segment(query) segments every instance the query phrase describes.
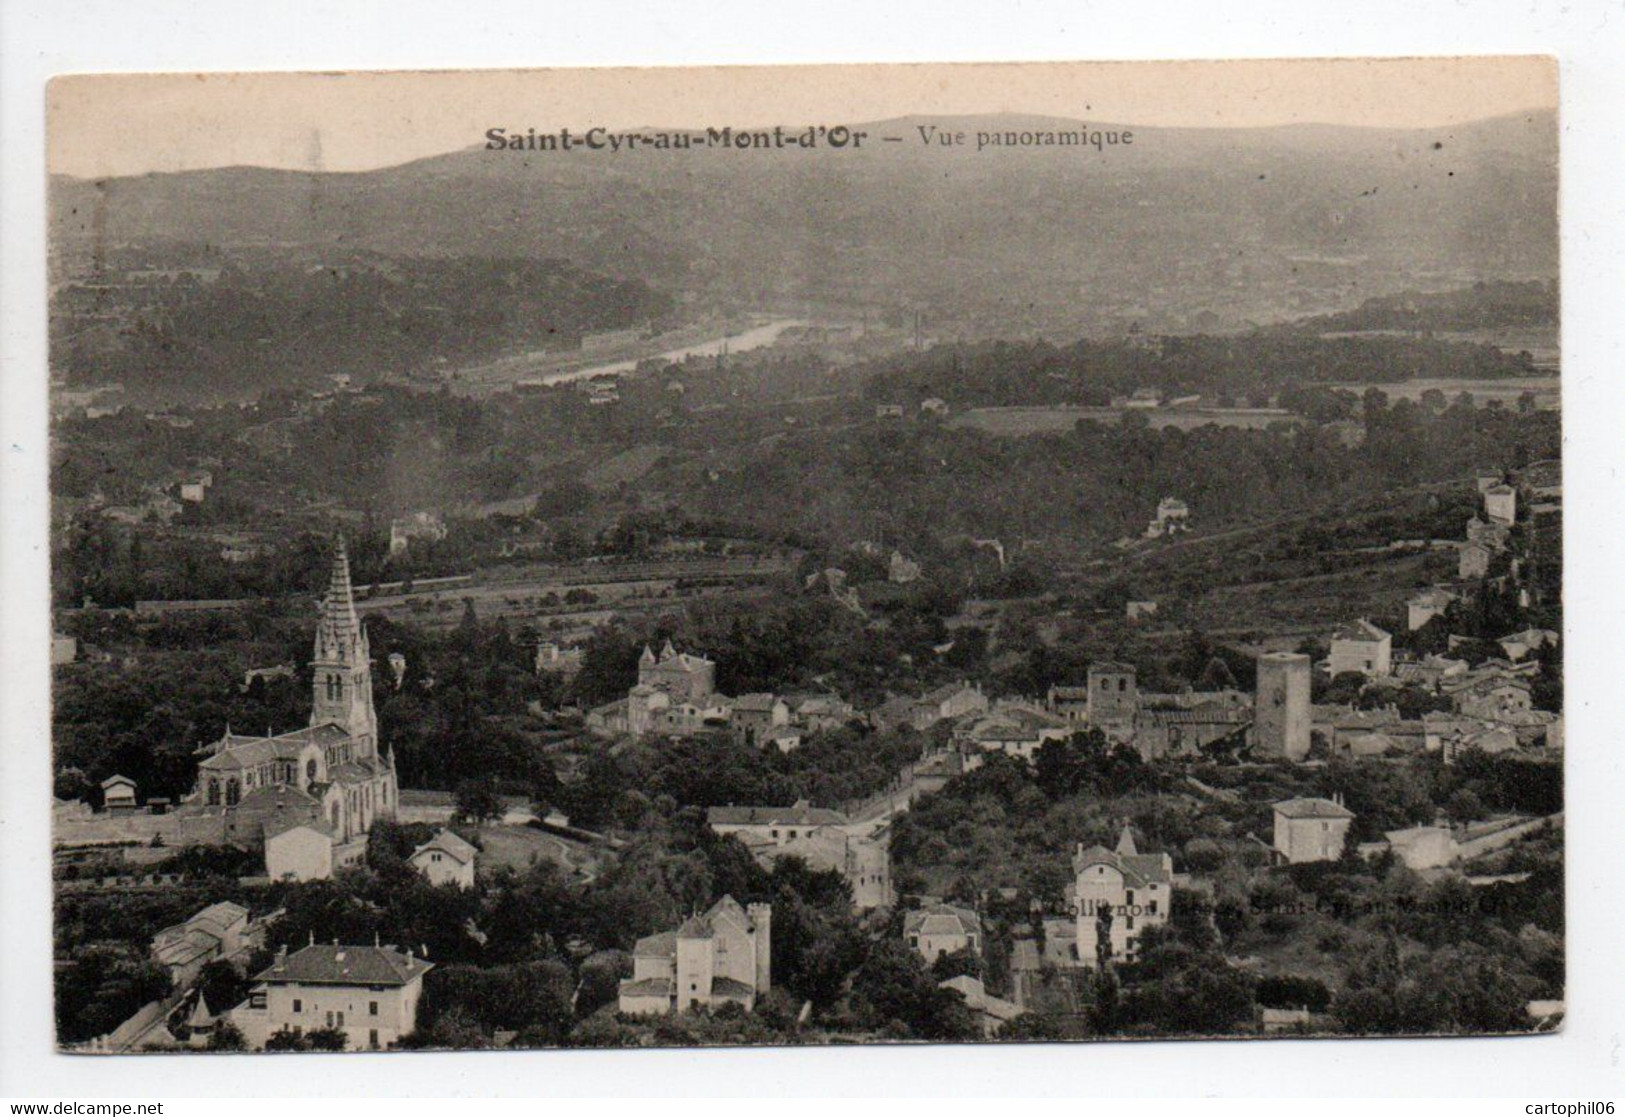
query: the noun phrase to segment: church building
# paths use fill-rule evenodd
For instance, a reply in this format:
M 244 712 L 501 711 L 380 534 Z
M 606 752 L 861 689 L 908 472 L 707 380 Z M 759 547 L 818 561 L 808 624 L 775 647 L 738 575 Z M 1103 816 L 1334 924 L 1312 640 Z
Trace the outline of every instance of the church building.
M 340 539 L 334 558 L 328 591 L 322 603 L 314 645 L 313 707 L 308 727 L 275 736 L 244 736 L 227 731 L 220 740 L 202 749 L 197 786 L 188 803 L 192 811 L 220 819 L 224 841 L 254 848 L 263 847 L 268 838 L 300 827 L 331 840 L 333 866 L 355 863 L 364 854 L 367 835 L 375 819 L 396 817 L 398 788 L 394 757 L 380 752 L 371 678 L 370 646 L 355 606 L 346 550 Z

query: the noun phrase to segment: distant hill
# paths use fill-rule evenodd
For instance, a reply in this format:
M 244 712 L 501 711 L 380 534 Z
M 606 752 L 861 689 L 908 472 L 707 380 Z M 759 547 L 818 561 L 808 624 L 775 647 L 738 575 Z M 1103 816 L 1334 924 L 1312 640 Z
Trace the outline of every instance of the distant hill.
M 1178 326 L 1178 314 L 1206 310 L 1225 322 L 1345 309 L 1374 294 L 1554 275 L 1557 263 L 1555 116 L 1542 111 L 1441 129 L 1400 130 L 1323 126 L 1208 130 L 1089 125 L 1102 130 L 1133 129 L 1133 144 L 1108 148 L 1042 147 L 949 150 L 920 143 L 918 127 L 990 132 L 1076 129 L 1078 122 L 1016 117 L 908 118 L 860 126 L 872 137 L 857 151 L 505 152 L 470 149 L 368 173 L 321 174 L 237 167 L 96 181 L 53 179 L 53 241 L 65 259 L 84 258 L 94 246 L 182 240 L 220 245 L 341 245 L 403 257 L 476 255 L 568 260 L 590 273 L 640 280 L 670 291 L 764 307 L 800 303 L 923 309 L 940 332 L 986 332 L 1145 319 L 1149 328 Z

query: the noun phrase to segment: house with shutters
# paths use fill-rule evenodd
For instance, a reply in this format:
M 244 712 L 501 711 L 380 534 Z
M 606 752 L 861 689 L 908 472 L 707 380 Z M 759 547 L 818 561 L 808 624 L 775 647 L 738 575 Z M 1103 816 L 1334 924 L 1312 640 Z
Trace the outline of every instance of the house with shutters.
M 1273 804 L 1274 829 L 1273 848 L 1289 864 L 1336 860 L 1342 855 L 1348 831 L 1355 818 L 1354 813 L 1346 808 L 1339 794 L 1330 799 L 1311 797 L 1297 797 Z
M 928 964 L 933 963 L 940 957 L 966 950 L 979 955 L 983 945 L 983 931 L 980 917 L 971 909 L 948 903 L 941 903 L 905 913 L 903 934 L 910 947 L 918 951 Z
M 1172 905 L 1173 867 L 1168 853 L 1139 854 L 1131 829 L 1125 824 L 1115 849 L 1079 846 L 1073 860 L 1074 879 L 1072 897 L 1076 914 L 1076 949 L 1079 963 L 1088 967 L 1096 965 L 1102 943 L 1103 913 L 1108 913 L 1110 957 L 1115 960 L 1133 960 L 1138 939 L 1146 927 L 1166 924 Z
M 357 946 L 336 944 L 313 943 L 290 955 L 284 946 L 270 966 L 255 976 L 247 1000 L 224 1014 L 242 1033 L 249 1050 L 262 1050 L 271 1036 L 286 1030 L 296 1035 L 316 1030 L 336 1029 L 345 1035 L 350 1050 L 385 1050 L 416 1029 L 424 975 L 434 967 L 409 950 L 403 953 L 392 946 Z
M 414 849 L 408 860 L 411 865 L 426 877 L 431 884 L 436 886 L 448 884 L 464 889 L 474 887 L 477 850 L 473 845 L 449 829 L 441 829 L 428 841 Z
M 663 932 L 637 940 L 633 952 L 633 975 L 619 984 L 618 1010 L 627 1015 L 648 1016 L 718 1008 L 731 1003 L 753 1011 L 758 997 L 771 989 L 771 904 L 756 903 L 744 906 L 726 895 L 704 913 L 693 916 L 674 931 Z

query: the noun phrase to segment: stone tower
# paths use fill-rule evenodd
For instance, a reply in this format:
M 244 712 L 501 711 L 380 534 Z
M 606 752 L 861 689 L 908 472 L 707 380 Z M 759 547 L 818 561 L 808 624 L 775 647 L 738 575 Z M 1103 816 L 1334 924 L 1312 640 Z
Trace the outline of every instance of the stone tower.
M 769 903 L 751 903 L 747 908 L 752 926 L 756 976 L 755 983 L 758 996 L 771 990 L 771 929 L 772 909 Z
M 1134 667 L 1110 662 L 1090 663 L 1087 674 L 1087 720 L 1090 726 L 1106 731 L 1127 729 L 1133 726 L 1138 706 L 1136 674 Z
M 1260 656 L 1257 663 L 1257 680 L 1255 696 L 1255 752 L 1262 757 L 1300 761 L 1307 756 L 1310 747 L 1311 701 L 1311 663 L 1309 655 L 1274 651 Z
M 314 643 L 312 727 L 334 724 L 352 736 L 349 760 L 377 755 L 377 731 L 372 689 L 369 643 L 355 608 L 346 549 L 342 536 L 337 542 L 328 590 L 320 607 L 320 618 Z

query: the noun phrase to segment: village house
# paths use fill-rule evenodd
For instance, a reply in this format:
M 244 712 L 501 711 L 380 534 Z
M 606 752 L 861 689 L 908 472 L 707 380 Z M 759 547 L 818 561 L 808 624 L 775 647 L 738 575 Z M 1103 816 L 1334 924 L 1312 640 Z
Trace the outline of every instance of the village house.
M 707 822 L 716 834 L 736 836 L 760 865 L 770 869 L 779 857 L 800 856 L 813 870 L 839 872 L 851 888 L 854 909 L 861 910 L 889 906 L 893 901 L 889 854 L 889 832 L 866 824 L 854 824 L 841 812 L 812 806 L 804 799 L 788 807 L 711 807 L 707 814 Z
M 441 829 L 427 842 L 415 848 L 408 859 L 409 863 L 421 873 L 434 886 L 449 884 L 465 890 L 474 886 L 477 851 L 474 846 L 450 830 Z
M 944 418 L 950 411 L 949 405 L 941 398 L 929 397 L 921 401 L 920 408 L 922 413 Z
M 1051 686 L 1046 694 L 1045 707 L 1051 712 L 1070 721 L 1079 722 L 1087 722 L 1089 691 L 1087 686 Z
M 1531 628 L 1500 638 L 1497 642 L 1508 660 L 1515 662 L 1548 646 L 1556 646 L 1560 638 L 1560 634 L 1552 630 Z
M 1392 851 L 1401 862 L 1414 871 L 1444 867 L 1457 859 L 1459 852 L 1454 833 L 1449 827 L 1436 825 L 1414 827 L 1386 832 L 1384 836 L 1386 848 Z
M 629 1015 L 660 1015 L 703 1008 L 714 1009 L 733 1002 L 751 1012 L 758 997 L 771 989 L 771 905 L 763 904 L 742 905 L 726 895 L 703 914 L 692 917 L 675 930 L 638 939 L 633 951 L 633 975 L 619 984 L 619 1011 Z
M 127 777 L 115 774 L 102 782 L 104 810 L 111 814 L 133 814 L 137 808 L 137 787 L 136 782 Z
M 1419 660 L 1396 660 L 1393 666 L 1394 677 L 1403 684 L 1422 687 L 1437 692 L 1446 680 L 1467 673 L 1469 664 L 1464 660 L 1451 658 L 1447 656 L 1434 654 L 1426 656 Z
M 1435 586 L 1420 591 L 1406 602 L 1407 612 L 1407 629 L 1412 632 L 1421 628 L 1434 618 L 1442 615 L 1451 603 L 1458 599 L 1458 595 L 1445 587 Z
M 1024 1010 L 1014 1003 L 987 993 L 983 980 L 969 975 L 959 975 L 939 983 L 939 987 L 949 989 L 959 993 L 977 1020 L 984 1037 L 993 1038 L 1007 1022 L 1022 1014 Z
M 1497 484 L 1483 491 L 1485 513 L 1490 522 L 1506 525 L 1515 524 L 1516 516 L 1517 494 L 1515 489 L 1505 484 Z
M 788 725 L 790 721 L 790 708 L 784 700 L 770 693 L 748 693 L 734 698 L 731 707 L 731 724 L 735 732 L 749 742 L 760 743 L 762 736 L 767 730 Z
M 979 955 L 982 949 L 983 937 L 981 920 L 977 913 L 965 907 L 947 903 L 940 903 L 921 909 L 907 912 L 904 918 L 903 933 L 908 945 L 919 952 L 929 965 L 941 957 L 964 950 Z
M 1111 959 L 1133 960 L 1139 935 L 1146 927 L 1166 924 L 1172 906 L 1173 862 L 1167 853 L 1139 855 L 1131 829 L 1124 825 L 1115 851 L 1098 845 L 1086 848 L 1080 844 L 1073 860 L 1074 882 L 1071 895 L 1076 909 L 1076 948 L 1079 964 L 1092 968 L 1100 955 L 1099 929 L 1103 910 L 1110 913 L 1109 947 Z
M 1298 797 L 1273 804 L 1274 827 L 1273 847 L 1287 863 L 1295 864 L 1307 862 L 1337 860 L 1342 854 L 1347 834 L 1355 815 L 1342 804 L 1340 794 L 1331 799 Z
M 1440 690 L 1451 699 L 1453 711 L 1465 717 L 1491 721 L 1498 720 L 1509 715 L 1530 710 L 1532 705 L 1531 686 L 1525 678 L 1496 672 L 1471 672 L 1466 675 L 1444 680 Z
M 1469 541 L 1461 545 L 1458 554 L 1458 577 L 1465 579 L 1477 579 L 1487 577 L 1493 553 L 1491 549 L 1483 543 L 1475 541 Z
M 201 970 L 212 961 L 233 959 L 247 944 L 248 910 L 234 903 L 220 902 L 205 907 L 184 922 L 160 930 L 152 940 L 151 953 L 153 960 L 168 971 L 175 989 L 189 988 L 196 980 Z
M 1024 702 L 1000 700 L 985 714 L 961 722 L 952 733 L 955 740 L 987 752 L 1000 752 L 1025 760 L 1033 760 L 1039 748 L 1047 741 L 1067 739 L 1075 730 L 1075 726 L 1064 718 Z
M 539 675 L 548 674 L 557 675 L 566 679 L 573 678 L 580 671 L 584 654 L 582 648 L 565 648 L 553 641 L 542 641 L 538 643 L 534 663 L 534 670 Z
M 319 807 L 312 801 L 309 812 L 266 822 L 264 826 L 264 857 L 267 876 L 274 881 L 305 882 L 332 878 L 334 869 L 334 832 L 331 826 L 320 814 Z
M 1149 524 L 1144 534 L 1146 539 L 1154 539 L 1188 531 L 1190 512 L 1188 505 L 1182 500 L 1172 497 L 1165 497 L 1158 504 L 1155 517 Z
M 416 1029 L 423 978 L 434 964 L 389 946 L 360 946 L 312 943 L 290 956 L 285 946 L 270 966 L 256 976 L 246 1001 L 225 1014 L 242 1033 L 249 1050 L 262 1050 L 271 1036 L 285 1030 L 297 1035 L 310 1031 L 332 1028 L 343 1032 L 351 1050 L 385 1050 Z
M 1389 676 L 1392 671 L 1391 635 L 1363 618 L 1340 627 L 1332 635 L 1328 660 L 1328 674 L 1334 678 L 1346 672 L 1360 673 L 1372 678 Z

